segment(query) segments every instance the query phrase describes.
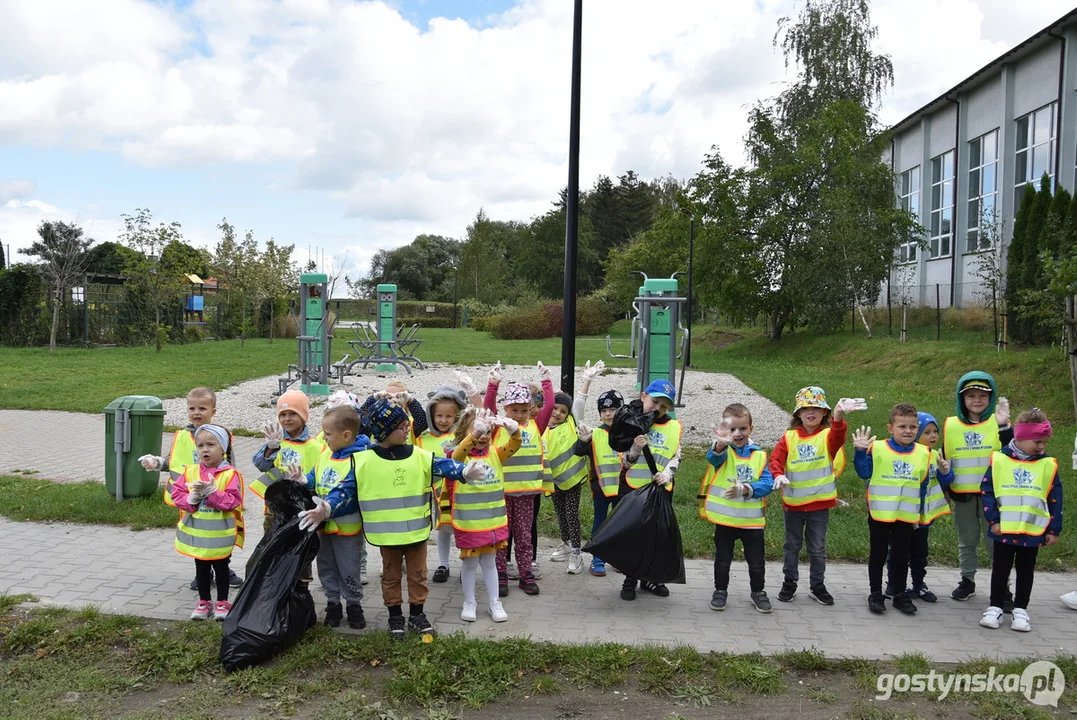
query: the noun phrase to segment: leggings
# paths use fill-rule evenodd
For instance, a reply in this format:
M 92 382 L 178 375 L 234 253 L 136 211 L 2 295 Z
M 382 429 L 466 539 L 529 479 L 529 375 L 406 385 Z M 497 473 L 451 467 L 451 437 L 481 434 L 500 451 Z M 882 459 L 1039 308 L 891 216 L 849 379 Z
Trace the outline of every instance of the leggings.
M 1001 608 L 1009 598 L 1008 582 L 1011 570 L 1016 568 L 1016 584 L 1013 598 L 1014 608 L 1027 609 L 1033 585 L 1035 569 L 1039 548 L 1021 546 L 995 541 L 993 547 L 990 605 Z
M 476 588 L 477 570 L 481 566 L 483 573 L 483 578 L 490 606 L 499 601 L 498 574 L 496 563 L 495 553 L 487 553 L 482 555 L 463 558 L 461 576 L 465 602 L 476 603 L 476 597 L 475 592 Z
M 556 491 L 553 495 L 553 503 L 556 513 L 562 542 L 572 547 L 574 551 L 579 551 L 581 544 L 581 533 L 579 508 L 582 488 L 582 483 L 566 491 Z
M 217 601 L 227 601 L 229 594 L 229 570 L 230 558 L 225 558 L 211 561 L 195 559 L 196 576 L 200 601 L 211 601 L 211 591 L 213 582 L 211 576 L 216 578 Z
M 524 577 L 531 574 L 533 554 L 532 556 L 533 516 L 536 496 L 510 496 L 505 498 L 510 533 L 510 537 L 515 538 L 515 556 L 520 577 Z M 500 576 L 507 576 L 508 547 L 497 550 L 496 566 Z
M 450 551 L 452 540 L 452 527 L 446 524 L 436 530 L 436 538 L 438 554 L 438 567 L 448 567 L 450 562 Z
M 542 495 L 537 493 L 534 497 L 534 506 L 532 520 L 532 538 L 531 542 L 532 552 L 532 563 L 538 556 L 537 549 L 538 535 L 537 531 Z M 506 550 L 506 557 L 512 557 L 513 538 L 510 533 Z M 519 562 L 519 556 L 516 561 Z

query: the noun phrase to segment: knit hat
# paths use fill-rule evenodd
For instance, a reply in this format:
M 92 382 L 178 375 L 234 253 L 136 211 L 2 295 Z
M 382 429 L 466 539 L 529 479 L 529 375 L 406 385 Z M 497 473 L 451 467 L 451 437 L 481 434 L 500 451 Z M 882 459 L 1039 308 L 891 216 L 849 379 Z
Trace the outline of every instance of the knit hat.
M 437 403 L 445 401 L 450 401 L 456 404 L 458 411 L 463 410 L 467 405 L 467 400 L 463 390 L 449 385 L 443 385 L 427 395 L 429 399 L 425 408 L 428 420 L 432 426 L 433 418 L 433 408 Z
M 213 436 L 221 447 L 223 452 L 227 455 L 230 443 L 230 436 L 228 430 L 220 426 L 211 424 L 207 424 L 199 427 L 195 430 L 194 435 L 196 437 L 203 432 L 207 432 Z
M 304 423 L 308 421 L 310 409 L 309 401 L 305 393 L 297 390 L 289 390 L 280 396 L 277 401 L 277 408 L 278 416 L 285 410 L 293 411 L 301 417 Z
M 502 401 L 503 405 L 522 404 L 531 404 L 531 393 L 529 387 L 523 383 L 514 382 L 508 385 Z
M 378 399 L 369 410 L 368 422 L 375 442 L 382 442 L 398 427 L 409 419 L 407 414 L 402 407 L 383 399 Z
M 598 398 L 598 410 L 613 409 L 618 408 L 624 405 L 624 397 L 616 390 L 609 390 L 602 393 Z
M 801 389 L 797 392 L 794 413 L 799 409 L 813 407 L 827 410 L 831 409 L 827 402 L 823 388 L 816 386 L 810 386 Z
M 918 432 L 917 430 L 916 440 L 919 441 L 928 424 L 935 424 L 937 429 L 941 429 L 937 420 L 933 415 L 922 411 L 917 413 L 918 421 Z
M 569 394 L 562 392 L 556 392 L 554 402 L 556 404 L 563 405 L 567 408 L 571 409 L 573 403 L 572 398 Z

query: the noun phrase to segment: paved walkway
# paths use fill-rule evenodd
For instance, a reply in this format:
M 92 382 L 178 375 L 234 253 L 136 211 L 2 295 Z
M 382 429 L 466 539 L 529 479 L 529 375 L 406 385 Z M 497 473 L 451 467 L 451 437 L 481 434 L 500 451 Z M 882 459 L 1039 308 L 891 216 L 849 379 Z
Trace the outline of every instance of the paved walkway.
M 454 559 L 450 582 L 431 586 L 427 614 L 442 632 L 462 631 L 483 639 L 522 636 L 561 642 L 613 641 L 628 644 L 688 644 L 702 651 L 765 652 L 816 647 L 828 655 L 879 658 L 919 651 L 936 662 L 954 662 L 987 655 L 1005 658 L 1052 655 L 1077 648 L 1077 614 L 1059 604 L 1058 596 L 1077 587 L 1077 574 L 1038 573 L 1030 608 L 1034 631 L 1023 635 L 1004 628 L 993 632 L 977 626 L 986 597 L 959 604 L 945 597 L 936 604 L 919 603 L 920 613 L 910 618 L 890 609 L 883 618 L 870 615 L 865 603 L 866 569 L 863 565 L 833 563 L 828 569 L 828 585 L 838 604 L 823 608 L 803 593 L 790 603 L 777 603 L 771 615 L 758 614 L 749 603 L 747 574 L 743 565 L 733 568 L 729 609 L 722 613 L 710 612 L 711 570 L 707 560 L 687 561 L 687 585 L 671 587 L 671 596 L 663 600 L 643 593 L 632 604 L 618 599 L 621 576 L 611 573 L 605 578 L 564 575 L 564 564 L 543 561 L 542 595 L 530 598 L 514 587 L 504 604 L 511 620 L 498 626 L 482 615 L 473 625 L 459 620 L 462 594 L 458 579 L 459 562 Z M 0 578 L 0 592 L 34 594 L 46 603 L 69 606 L 97 604 L 105 611 L 168 619 L 185 619 L 197 596 L 186 587 L 194 574 L 191 560 L 174 553 L 172 530 L 134 532 L 117 527 L 14 522 L 0 517 L 0 557 L 5 558 L 6 571 Z M 31 458 L 43 457 L 41 436 L 63 437 L 65 456 L 94 458 L 103 444 L 101 416 L 0 411 L 0 474 L 32 465 L 48 478 L 50 463 L 32 464 Z M 380 631 L 387 624 L 378 581 L 380 555 L 371 547 L 366 609 L 372 630 Z M 239 573 L 261 536 L 261 502 L 248 492 L 248 549 L 232 556 Z M 953 569 L 930 569 L 929 576 L 938 591 L 948 591 L 956 574 Z M 781 573 L 780 564 L 768 563 L 767 575 L 773 600 Z M 237 442 L 244 457 L 253 453 L 258 440 L 241 437 Z M 544 541 L 539 555 L 547 558 L 553 546 Z M 247 457 L 242 458 L 240 469 L 253 474 Z M 981 575 L 981 589 L 986 591 L 987 575 Z M 315 594 L 321 605 L 321 591 L 315 582 Z M 9 448 L 19 448 L 18 457 L 12 457 Z

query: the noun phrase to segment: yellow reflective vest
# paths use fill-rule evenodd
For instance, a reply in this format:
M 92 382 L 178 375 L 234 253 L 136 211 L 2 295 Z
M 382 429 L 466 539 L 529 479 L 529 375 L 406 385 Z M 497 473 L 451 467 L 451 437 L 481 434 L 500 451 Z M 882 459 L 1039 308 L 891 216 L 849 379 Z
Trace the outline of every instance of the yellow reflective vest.
M 257 496 L 264 499 L 266 490 L 271 485 L 284 477 L 289 464 L 298 463 L 301 467 L 304 475 L 314 469 L 325 447 L 324 441 L 320 441 L 315 437 L 301 442 L 288 439 L 283 439 L 274 460 L 273 467 L 257 478 L 249 487 Z
M 505 502 L 505 497 L 502 465 L 497 451 L 490 445 L 484 457 L 472 457 L 486 463 L 487 471 L 484 478 L 465 482 L 455 481 L 452 499 L 452 526 L 460 531 L 477 532 L 491 531 L 508 526 Z
M 678 420 L 671 419 L 660 425 L 652 425 L 647 432 L 648 443 L 658 471 L 665 470 L 676 455 L 679 448 L 682 431 L 682 426 Z M 626 484 L 633 489 L 637 489 L 654 480 L 644 455 L 641 453 L 639 458 L 625 473 Z M 669 492 L 673 491 L 673 482 L 664 487 Z
M 519 450 L 504 462 L 503 470 L 504 484 L 504 491 L 506 495 L 522 493 L 536 493 L 542 491 L 546 466 L 541 435 L 535 420 L 530 420 L 521 426 L 521 445 Z M 493 444 L 496 448 L 508 445 L 510 434 L 499 428 Z
M 359 453 L 355 460 L 356 488 L 364 535 L 372 545 L 388 547 L 398 547 L 423 542 L 429 537 L 431 526 L 432 453 L 415 446 L 408 458 L 391 460 L 380 457 L 373 449 Z
M 920 518 L 920 493 L 922 484 L 926 482 L 930 461 L 930 453 L 924 445 L 914 444 L 911 450 L 903 453 L 893 450 L 886 441 L 874 441 L 871 450 L 873 472 L 867 488 L 868 513 L 874 520 L 882 522 L 902 522 L 918 525 Z
M 766 466 L 766 452 L 754 449 L 747 458 L 738 457 L 733 448 L 729 446 L 725 462 L 717 469 L 709 464 L 703 479 L 699 497 L 699 516 L 717 525 L 748 529 L 765 528 L 765 498 L 748 497 L 726 498 L 724 493 L 738 481 L 746 485 L 758 480 Z
M 454 433 L 450 431 L 442 435 L 435 434 L 432 430 L 428 429 L 417 438 L 415 444 L 420 447 L 430 452 L 436 457 L 450 457 L 448 451 L 454 446 Z M 435 526 L 439 528 L 444 525 L 451 524 L 450 501 L 448 494 L 445 490 L 444 478 L 438 475 L 433 475 L 433 482 L 434 499 L 438 502 L 438 511 Z
M 982 481 L 989 466 L 992 453 L 1001 450 L 998 423 L 993 415 L 986 420 L 973 424 L 964 423 L 955 415 L 945 419 L 943 429 L 943 454 L 949 461 L 955 477 L 949 489 L 954 493 L 979 493 Z
M 1002 535 L 1020 535 L 1041 536 L 1047 531 L 1051 518 L 1048 506 L 1048 498 L 1058 465 L 1056 458 L 1047 457 L 1029 461 L 1022 461 L 995 451 L 990 458 L 993 490 L 1000 513 L 1000 529 Z
M 203 501 L 195 513 L 184 513 L 178 522 L 174 547 L 181 554 L 201 560 L 216 560 L 230 557 L 234 547 L 244 547 L 243 505 L 227 512 L 211 508 Z M 216 490 L 226 490 L 232 478 L 238 476 L 241 498 L 244 485 L 242 477 L 233 467 L 215 475 Z M 188 464 L 183 474 L 186 482 L 191 483 L 200 479 L 199 464 Z
M 929 526 L 934 520 L 951 512 L 946 496 L 937 479 L 939 451 L 932 449 L 930 453 L 930 466 L 926 482 L 927 486 L 922 510 L 920 516 L 920 526 Z
M 593 464 L 598 488 L 605 497 L 612 498 L 618 495 L 621 464 L 621 454 L 611 448 L 609 442 L 609 431 L 603 428 L 597 428 L 593 430 L 591 447 Z
M 566 491 L 580 484 L 587 476 L 587 457 L 574 454 L 575 444 L 578 438 L 576 422 L 570 414 L 561 425 L 547 428 L 543 435 L 543 441 L 546 449 L 547 463 L 552 477 L 552 481 L 557 490 Z
M 168 460 L 169 471 L 163 494 L 164 502 L 171 507 L 176 507 L 171 497 L 171 492 L 176 480 L 184 476 L 185 468 L 192 463 L 198 465 L 197 452 L 192 431 L 182 429 L 175 432 Z
M 807 438 L 800 437 L 796 429 L 787 430 L 785 434 L 787 453 L 784 473 L 790 484 L 782 489 L 783 502 L 790 506 L 800 506 L 837 499 L 836 477 L 844 467 L 844 452 L 839 452 L 838 456 L 832 461 L 829 455 L 828 442 L 831 429 L 827 427 Z
M 336 485 L 344 480 L 350 472 L 354 472 L 355 464 L 355 453 L 346 458 L 336 459 L 332 457 L 332 451 L 327 445 L 322 452 L 315 470 L 315 493 L 324 499 Z M 363 529 L 361 516 L 358 512 L 354 512 L 327 520 L 319 532 L 326 534 L 336 534 L 344 536 L 358 535 Z

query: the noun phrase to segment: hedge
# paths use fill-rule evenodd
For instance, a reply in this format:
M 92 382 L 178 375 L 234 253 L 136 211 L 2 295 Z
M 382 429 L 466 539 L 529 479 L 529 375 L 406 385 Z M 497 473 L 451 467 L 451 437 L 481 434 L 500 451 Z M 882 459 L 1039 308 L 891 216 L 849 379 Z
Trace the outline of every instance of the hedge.
M 519 308 L 507 313 L 483 319 L 483 324 L 497 339 L 536 339 L 562 336 L 563 306 L 562 301 L 544 301 Z M 614 322 L 613 312 L 605 302 L 591 297 L 577 299 L 575 332 L 579 336 L 604 334 Z M 476 329 L 484 329 L 475 324 Z

